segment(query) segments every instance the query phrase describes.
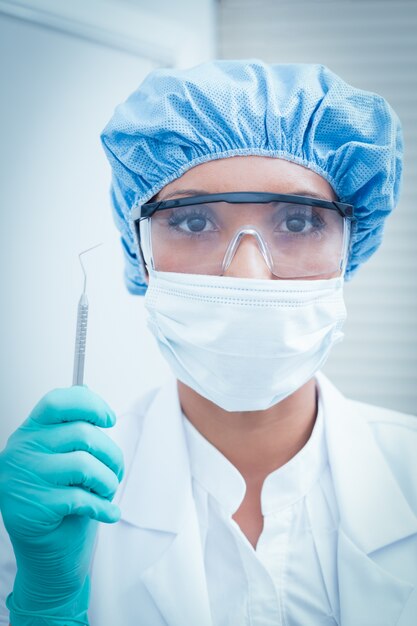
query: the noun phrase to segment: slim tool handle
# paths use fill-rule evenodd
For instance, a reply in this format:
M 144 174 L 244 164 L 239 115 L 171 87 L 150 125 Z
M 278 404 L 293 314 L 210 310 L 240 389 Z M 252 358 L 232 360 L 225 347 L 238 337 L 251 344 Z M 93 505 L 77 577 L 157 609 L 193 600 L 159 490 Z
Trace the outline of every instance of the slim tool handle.
M 86 295 L 82 294 L 78 305 L 78 309 L 76 333 L 73 378 L 73 385 L 83 385 L 85 354 L 87 330 L 88 312 L 88 301 Z

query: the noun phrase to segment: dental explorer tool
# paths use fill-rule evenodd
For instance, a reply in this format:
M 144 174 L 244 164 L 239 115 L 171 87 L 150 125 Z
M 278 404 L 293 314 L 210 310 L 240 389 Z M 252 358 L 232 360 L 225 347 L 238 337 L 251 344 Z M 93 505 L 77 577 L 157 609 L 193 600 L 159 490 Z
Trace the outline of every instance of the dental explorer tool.
M 81 256 L 86 253 L 103 244 L 99 243 L 94 246 L 83 251 L 79 255 L 79 259 L 84 275 L 84 287 L 78 305 L 75 346 L 73 376 L 73 386 L 83 384 L 86 341 L 87 330 L 88 310 L 89 306 L 86 291 L 87 276 L 82 261 Z

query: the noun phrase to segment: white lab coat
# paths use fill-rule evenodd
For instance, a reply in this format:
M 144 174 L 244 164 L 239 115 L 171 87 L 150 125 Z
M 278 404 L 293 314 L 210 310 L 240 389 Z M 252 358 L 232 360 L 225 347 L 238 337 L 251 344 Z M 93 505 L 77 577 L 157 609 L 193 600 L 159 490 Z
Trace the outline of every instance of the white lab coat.
M 197 516 L 193 498 L 186 445 L 175 383 L 173 378 L 157 392 L 151 393 L 119 421 L 111 434 L 124 451 L 127 472 L 117 497 L 123 517 L 116 525 L 100 524 L 91 572 L 90 625 L 98 626 L 212 626 Z M 329 575 L 331 555 L 326 537 L 312 527 L 326 586 L 338 586 L 341 626 L 417 626 L 417 418 L 346 399 L 321 373 L 317 377 L 323 402 L 325 435 L 340 519 L 337 546 L 337 581 Z M 0 580 L 13 572 L 0 557 Z

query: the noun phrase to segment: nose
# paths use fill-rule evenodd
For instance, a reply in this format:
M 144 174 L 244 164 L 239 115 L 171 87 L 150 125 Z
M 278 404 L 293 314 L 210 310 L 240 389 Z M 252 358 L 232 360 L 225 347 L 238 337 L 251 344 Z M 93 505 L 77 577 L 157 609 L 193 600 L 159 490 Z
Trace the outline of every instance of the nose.
M 268 266 L 262 254 L 256 239 L 253 235 L 244 235 L 238 244 L 237 248 L 229 266 L 223 273 L 224 276 L 245 278 L 268 279 L 273 279 L 275 278 Z

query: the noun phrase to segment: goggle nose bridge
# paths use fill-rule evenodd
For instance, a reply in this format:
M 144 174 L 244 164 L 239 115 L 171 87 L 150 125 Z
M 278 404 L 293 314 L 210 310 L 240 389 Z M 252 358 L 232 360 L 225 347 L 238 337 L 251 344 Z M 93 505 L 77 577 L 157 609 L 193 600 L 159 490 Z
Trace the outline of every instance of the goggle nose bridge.
M 257 229 L 250 225 L 244 226 L 235 233 L 228 246 L 222 264 L 222 272 L 227 271 L 234 257 L 242 239 L 246 236 L 253 236 L 256 240 L 260 251 L 266 264 L 271 272 L 273 272 L 273 261 L 267 245 L 264 239 Z

